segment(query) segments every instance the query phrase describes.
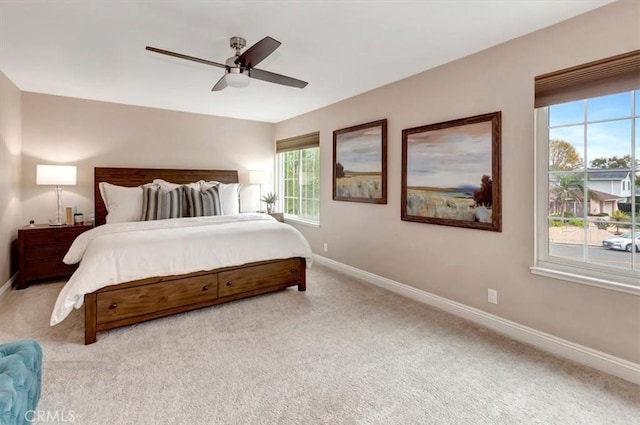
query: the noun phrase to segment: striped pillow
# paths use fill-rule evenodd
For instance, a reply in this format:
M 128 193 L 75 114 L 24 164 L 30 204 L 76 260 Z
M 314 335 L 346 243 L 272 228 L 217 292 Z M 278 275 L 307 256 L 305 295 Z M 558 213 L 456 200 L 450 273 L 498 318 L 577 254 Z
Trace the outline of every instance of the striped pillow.
M 204 180 L 199 180 L 201 181 L 188 183 L 181 185 L 181 184 L 169 182 L 162 179 L 154 179 L 153 184 L 157 185 L 161 190 L 168 191 L 173 190 L 183 185 L 186 191 L 186 188 L 193 188 L 200 189 L 201 184 L 205 183 Z M 183 198 L 183 206 L 182 217 L 187 217 L 189 216 L 187 208 L 187 203 Z
M 185 196 L 187 203 L 188 216 L 193 217 L 221 215 L 222 211 L 220 201 L 217 185 L 204 190 L 199 190 L 187 187 L 185 190 Z
M 140 220 L 144 221 L 177 218 L 183 217 L 183 196 L 184 190 L 182 186 L 176 188 L 172 190 L 168 191 L 163 190 L 156 185 L 143 187 L 142 215 Z

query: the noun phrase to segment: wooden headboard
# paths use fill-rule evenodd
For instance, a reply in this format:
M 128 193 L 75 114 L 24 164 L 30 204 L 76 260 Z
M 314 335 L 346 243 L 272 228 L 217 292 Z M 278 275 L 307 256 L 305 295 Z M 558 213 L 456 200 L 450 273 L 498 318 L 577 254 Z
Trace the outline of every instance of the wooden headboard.
M 107 211 L 99 190 L 98 184 L 101 182 L 107 182 L 116 185 L 129 187 L 133 187 L 152 182 L 155 179 L 162 179 L 173 183 L 184 184 L 201 180 L 208 181 L 217 181 L 223 183 L 238 183 L 238 174 L 237 170 L 204 170 L 182 169 L 152 169 L 130 168 L 112 168 L 96 167 L 94 170 L 94 180 L 95 226 L 101 225 L 106 223 L 106 219 Z

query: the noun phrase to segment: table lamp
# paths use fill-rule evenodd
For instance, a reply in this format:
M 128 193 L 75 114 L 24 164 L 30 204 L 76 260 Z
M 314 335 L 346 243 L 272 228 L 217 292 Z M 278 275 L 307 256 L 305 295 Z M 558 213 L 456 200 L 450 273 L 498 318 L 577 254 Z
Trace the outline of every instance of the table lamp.
M 36 170 L 36 185 L 55 185 L 56 202 L 57 204 L 55 219 L 49 221 L 50 226 L 61 226 L 66 225 L 66 221 L 63 217 L 62 209 L 61 192 L 61 185 L 76 185 L 76 166 L 60 165 L 44 165 L 38 164 Z
M 259 170 L 249 171 L 249 185 L 260 185 L 259 200 L 259 212 L 262 212 L 261 203 L 262 205 L 262 185 L 269 183 L 269 174 L 265 171 Z

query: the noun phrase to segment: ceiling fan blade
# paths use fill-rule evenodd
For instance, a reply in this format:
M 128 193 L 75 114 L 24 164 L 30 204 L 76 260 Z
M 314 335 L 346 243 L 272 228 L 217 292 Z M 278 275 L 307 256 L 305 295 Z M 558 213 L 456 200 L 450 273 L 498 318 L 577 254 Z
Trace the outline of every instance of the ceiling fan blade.
M 148 46 L 145 47 L 146 50 L 162 54 L 192 61 L 204 64 L 218 67 L 222 68 L 226 68 L 227 66 L 223 64 L 218 63 L 207 60 L 194 57 L 182 54 L 169 51 Z
M 303 88 L 307 86 L 309 82 L 307 82 L 290 77 L 254 68 L 249 70 L 249 75 L 250 77 L 269 82 L 298 88 Z
M 235 64 L 240 65 L 246 68 L 252 68 L 254 67 L 277 49 L 281 44 L 280 42 L 268 36 L 256 43 L 239 56 L 234 62 Z
M 220 91 L 227 87 L 226 74 L 222 76 L 214 86 L 211 91 Z

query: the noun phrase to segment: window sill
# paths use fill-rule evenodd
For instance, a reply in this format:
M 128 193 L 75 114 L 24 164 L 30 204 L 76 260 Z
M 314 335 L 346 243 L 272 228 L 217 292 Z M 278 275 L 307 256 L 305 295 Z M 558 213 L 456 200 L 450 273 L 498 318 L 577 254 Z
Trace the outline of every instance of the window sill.
M 537 266 L 529 267 L 532 274 L 543 276 L 601 288 L 636 295 L 640 295 L 640 288 L 637 281 L 631 278 L 622 277 L 620 282 L 611 280 L 611 275 L 596 273 L 589 277 L 583 273 L 581 274 L 576 270 L 569 267 L 565 267 L 554 264 L 545 263 Z
M 290 215 L 285 215 L 284 218 L 285 223 L 297 224 L 310 227 L 316 228 L 320 228 L 320 225 L 318 221 L 313 221 L 308 219 L 304 219 L 296 216 Z

